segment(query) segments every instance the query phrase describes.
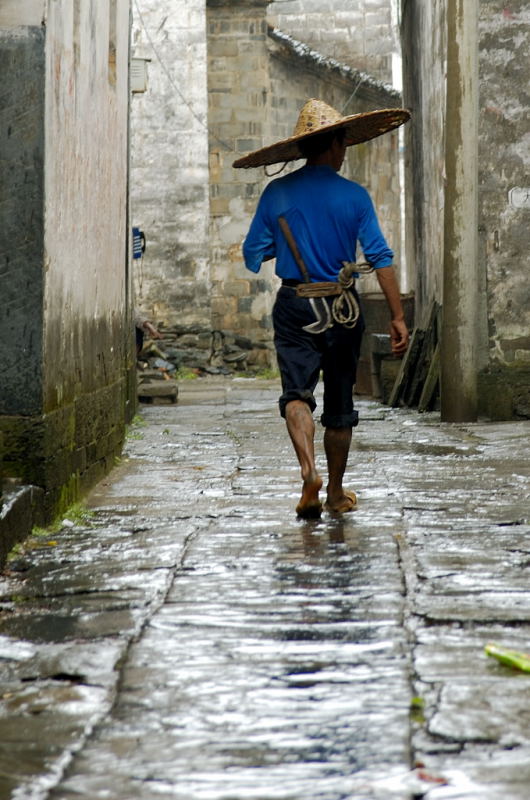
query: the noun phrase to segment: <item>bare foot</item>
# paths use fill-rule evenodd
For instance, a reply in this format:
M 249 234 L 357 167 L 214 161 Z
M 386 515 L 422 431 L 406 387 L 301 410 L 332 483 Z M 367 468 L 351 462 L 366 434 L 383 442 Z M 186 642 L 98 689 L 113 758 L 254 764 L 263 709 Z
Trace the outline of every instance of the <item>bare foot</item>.
M 357 505 L 357 498 L 354 492 L 344 490 L 343 494 L 337 498 L 331 499 L 329 495 L 325 504 L 325 509 L 330 512 L 335 513 L 344 513 L 349 512 L 355 509 Z
M 301 497 L 296 509 L 298 516 L 305 519 L 312 519 L 320 517 L 322 510 L 322 504 L 319 499 L 319 492 L 323 483 L 318 473 L 314 472 L 308 478 L 304 480 Z

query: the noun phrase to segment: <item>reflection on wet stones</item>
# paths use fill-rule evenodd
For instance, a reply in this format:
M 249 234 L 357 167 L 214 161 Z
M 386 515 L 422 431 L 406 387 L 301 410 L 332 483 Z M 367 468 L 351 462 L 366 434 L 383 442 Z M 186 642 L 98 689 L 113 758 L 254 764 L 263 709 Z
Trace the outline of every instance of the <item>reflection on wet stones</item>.
M 351 775 L 364 768 L 408 764 L 407 720 L 409 708 L 408 675 L 399 620 L 402 598 L 395 546 L 389 534 L 360 536 L 352 523 L 343 527 L 340 543 L 331 542 L 325 521 L 309 534 L 294 519 L 290 526 L 278 521 L 277 536 L 255 533 L 249 538 L 245 518 L 230 519 L 223 528 L 194 539 L 186 557 L 186 570 L 178 573 L 167 600 L 129 655 L 113 725 L 105 725 L 75 764 L 75 774 L 65 782 L 56 798 L 84 797 L 151 798 L 160 794 L 190 800 L 233 798 L 346 798 Z M 119 751 L 123 762 L 111 766 L 120 776 L 121 786 L 104 795 L 104 781 L 94 776 L 94 769 Z

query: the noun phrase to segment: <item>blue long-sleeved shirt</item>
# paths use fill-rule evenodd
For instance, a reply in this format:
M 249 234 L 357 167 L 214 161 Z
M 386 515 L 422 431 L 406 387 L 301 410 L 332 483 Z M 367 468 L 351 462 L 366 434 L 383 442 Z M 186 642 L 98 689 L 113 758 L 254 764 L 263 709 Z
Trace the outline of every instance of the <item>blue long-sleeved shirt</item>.
M 375 269 L 390 266 L 393 260 L 393 253 L 382 234 L 370 196 L 362 186 L 339 175 L 331 166 L 305 166 L 268 184 L 262 195 L 242 248 L 246 267 L 253 272 L 258 272 L 264 259 L 276 257 L 276 274 L 283 279 L 303 279 L 279 226 L 278 218 L 281 214 L 286 218 L 312 281 L 335 281 L 344 261 L 355 261 L 358 241 L 362 248 L 366 259 Z

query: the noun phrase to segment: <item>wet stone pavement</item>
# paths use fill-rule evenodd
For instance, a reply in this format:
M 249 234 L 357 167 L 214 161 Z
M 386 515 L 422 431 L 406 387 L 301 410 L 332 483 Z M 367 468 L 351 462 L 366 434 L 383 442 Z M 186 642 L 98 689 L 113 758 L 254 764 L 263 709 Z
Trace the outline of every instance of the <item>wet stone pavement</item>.
M 0 798 L 19 800 L 153 800 L 164 797 L 185 800 L 453 800 L 527 800 L 530 796 L 530 676 L 504 667 L 483 654 L 487 641 L 530 651 L 530 484 L 529 423 L 440 424 L 437 415 L 389 409 L 368 400 L 358 400 L 361 422 L 354 434 L 346 485 L 358 491 L 360 508 L 351 514 L 303 523 L 294 514 L 300 486 L 298 469 L 276 403 L 278 387 L 275 381 L 214 378 L 181 383 L 178 405 L 142 407 L 143 421 L 133 426 L 122 461 L 88 499 L 92 514 L 85 522 L 66 521 L 59 532 L 37 536 L 29 550 L 13 561 L 0 583 Z M 317 424 L 317 457 L 324 472 L 320 428 Z

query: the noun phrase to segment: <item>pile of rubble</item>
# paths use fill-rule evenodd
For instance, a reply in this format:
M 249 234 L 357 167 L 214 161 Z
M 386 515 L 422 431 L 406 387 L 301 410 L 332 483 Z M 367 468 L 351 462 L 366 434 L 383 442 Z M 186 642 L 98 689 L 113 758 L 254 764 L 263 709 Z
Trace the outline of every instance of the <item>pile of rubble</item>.
M 197 376 L 206 375 L 230 375 L 241 372 L 252 374 L 271 364 L 272 344 L 257 342 L 225 331 L 204 329 L 196 327 L 180 328 L 176 326 L 166 329 L 160 326 L 159 331 L 163 337 L 159 340 L 146 339 L 137 359 L 138 395 L 140 402 L 152 403 L 177 402 L 178 396 L 178 377 L 184 372 L 194 372 Z

